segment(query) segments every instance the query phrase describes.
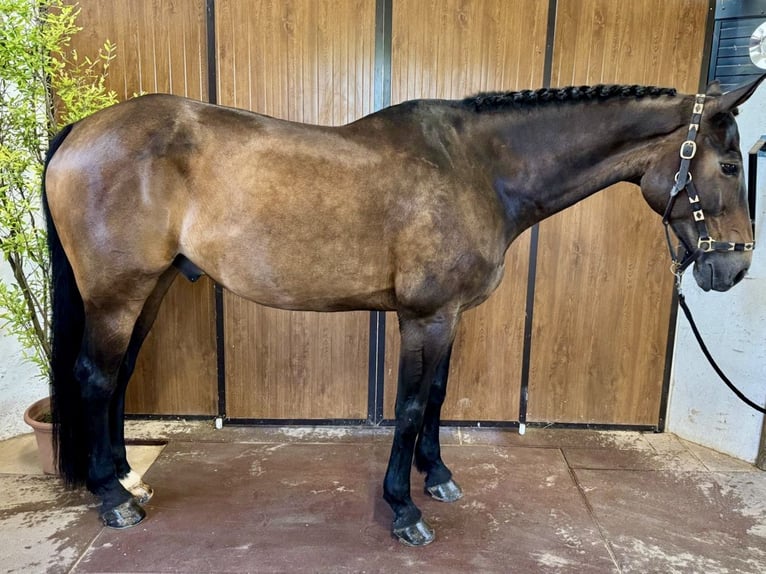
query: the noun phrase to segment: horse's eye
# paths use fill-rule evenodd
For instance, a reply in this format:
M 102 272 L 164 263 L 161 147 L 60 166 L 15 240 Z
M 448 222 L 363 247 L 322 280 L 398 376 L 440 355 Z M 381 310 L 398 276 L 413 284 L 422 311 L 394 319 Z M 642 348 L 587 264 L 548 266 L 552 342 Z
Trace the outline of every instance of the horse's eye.
M 732 163 L 724 163 L 719 164 L 721 165 L 721 169 L 724 174 L 728 176 L 735 176 L 739 174 L 739 168 L 738 164 Z

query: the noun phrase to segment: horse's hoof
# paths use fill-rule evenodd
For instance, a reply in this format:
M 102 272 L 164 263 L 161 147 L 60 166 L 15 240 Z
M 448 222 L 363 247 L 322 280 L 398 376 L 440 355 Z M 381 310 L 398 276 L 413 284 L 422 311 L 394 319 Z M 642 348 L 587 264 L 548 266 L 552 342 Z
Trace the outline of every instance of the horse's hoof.
M 402 544 L 413 547 L 418 547 L 430 544 L 435 538 L 435 531 L 424 519 L 420 518 L 416 523 L 402 528 L 394 528 L 392 531 L 393 534 Z
M 123 487 L 130 492 L 139 504 L 145 504 L 153 497 L 153 489 L 143 481 L 141 475 L 132 470 L 127 475 L 119 480 Z
M 128 489 L 133 496 L 133 497 L 138 503 L 142 505 L 148 503 L 152 497 L 154 493 L 152 487 L 142 481 L 139 482 L 139 483 L 133 486 Z
M 146 513 L 136 500 L 132 498 L 127 501 L 115 507 L 104 512 L 100 515 L 102 522 L 108 527 L 116 529 L 122 529 L 131 527 L 141 522 L 145 518 Z
M 429 487 L 425 487 L 424 492 L 436 500 L 443 502 L 455 502 L 463 497 L 463 492 L 459 485 L 454 480 L 450 479 L 447 482 Z

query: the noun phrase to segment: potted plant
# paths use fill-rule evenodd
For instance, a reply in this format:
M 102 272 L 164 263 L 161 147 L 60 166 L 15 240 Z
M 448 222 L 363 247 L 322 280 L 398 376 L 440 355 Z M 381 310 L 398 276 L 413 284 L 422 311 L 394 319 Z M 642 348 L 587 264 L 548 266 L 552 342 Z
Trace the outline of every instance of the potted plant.
M 94 59 L 81 57 L 70 45 L 72 36 L 81 29 L 75 24 L 80 9 L 64 0 L 0 0 L 0 27 L 3 31 L 0 47 L 0 254 L 12 273 L 12 281 L 0 281 L 0 327 L 20 342 L 25 360 L 35 363 L 40 378 L 48 380 L 51 349 L 49 336 L 50 298 L 50 278 L 45 227 L 40 211 L 41 176 L 48 141 L 61 127 L 117 102 L 116 94 L 106 88 L 105 82 L 109 66 L 115 55 L 115 46 L 107 41 Z M 44 413 L 50 411 L 49 401 L 45 398 L 26 409 L 25 420 L 30 424 L 38 419 L 48 438 L 38 438 L 38 444 L 50 442 L 52 425 Z M 50 447 L 45 457 L 51 459 L 54 450 Z

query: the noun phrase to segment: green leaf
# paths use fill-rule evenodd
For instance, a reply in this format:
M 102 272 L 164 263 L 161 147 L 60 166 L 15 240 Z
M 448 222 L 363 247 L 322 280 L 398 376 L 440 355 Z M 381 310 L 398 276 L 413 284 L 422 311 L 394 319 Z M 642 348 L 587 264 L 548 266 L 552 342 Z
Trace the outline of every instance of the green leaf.
M 116 56 L 116 46 L 107 39 L 97 54 L 79 54 L 70 47 L 72 36 L 81 30 L 76 23 L 80 8 L 60 0 L 0 0 L 0 259 L 0 263 L 11 266 L 13 280 L 0 282 L 0 325 L 22 344 L 25 358 L 39 367 L 41 376 L 47 377 L 49 360 L 50 277 L 46 236 L 40 211 L 40 184 L 47 142 L 60 128 L 117 102 L 117 95 L 105 87 L 110 64 Z

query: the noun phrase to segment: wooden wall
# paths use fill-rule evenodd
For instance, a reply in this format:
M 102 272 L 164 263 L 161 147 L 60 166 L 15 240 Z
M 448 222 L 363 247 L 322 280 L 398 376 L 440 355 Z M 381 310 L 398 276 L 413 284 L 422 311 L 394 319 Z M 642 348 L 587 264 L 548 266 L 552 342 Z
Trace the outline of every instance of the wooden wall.
M 659 217 L 650 212 L 636 186 L 621 183 L 540 224 L 530 369 L 528 420 L 535 421 L 640 424 L 656 424 L 659 414 L 673 284 Z M 697 0 L 645 0 L 627 3 L 610 0 L 558 0 L 551 84 L 556 86 L 605 83 L 627 83 L 674 86 L 688 93 L 697 92 L 708 2 Z
M 375 0 L 255 1 L 220 0 L 216 2 L 217 54 L 220 103 L 302 122 L 336 125 L 349 122 L 373 111 L 373 91 Z M 257 305 L 226 292 L 224 302 L 226 374 L 226 415 L 233 418 L 366 419 L 367 410 L 368 346 L 369 312 L 326 314 L 280 311 Z
M 166 92 L 201 100 L 207 100 L 207 58 L 205 0 L 133 0 L 127 1 L 101 0 L 80 0 L 81 12 L 77 22 L 83 30 L 73 39 L 73 46 L 83 55 L 93 56 L 107 38 L 117 45 L 117 59 L 113 62 L 108 79 L 108 87 L 116 91 L 121 100 L 142 92 Z M 217 413 L 216 356 L 213 283 L 206 278 L 193 285 L 183 280 L 174 283 L 162 305 L 156 322 L 141 352 L 134 377 L 128 388 L 127 407 L 128 411 L 149 414 L 179 414 L 210 415 Z
M 480 91 L 591 83 L 640 83 L 676 86 L 683 91 L 696 92 L 704 42 L 708 0 L 556 0 L 391 0 L 390 61 L 376 47 L 377 0 L 215 0 L 216 65 L 218 102 L 297 121 L 338 125 L 374 111 L 377 72 L 389 66 L 392 103 L 419 97 L 457 98 Z M 529 269 L 536 270 L 531 341 L 526 342 L 530 357 L 528 421 L 655 425 L 658 419 L 671 305 L 671 287 L 659 220 L 643 202 L 637 188 L 620 184 L 541 224 L 536 250 L 526 232 L 508 251 L 503 285 L 483 306 L 465 314 L 458 333 L 444 418 L 453 420 L 518 421 Z M 318 314 L 274 311 L 223 293 L 226 416 L 238 419 L 367 419 L 370 313 Z M 205 0 L 80 0 L 82 30 L 73 43 L 80 52 L 92 54 L 106 37 L 118 45 L 118 56 L 108 82 L 124 99 L 140 91 L 165 91 L 207 101 L 208 69 Z M 164 303 L 128 392 L 131 412 L 175 414 L 217 414 L 218 408 L 215 331 L 215 301 L 212 283 L 205 279 L 193 286 L 179 279 Z M 383 376 L 385 417 L 392 417 L 398 347 L 396 316 L 387 314 Z
M 521 89 L 541 85 L 545 52 L 547 13 L 547 2 L 536 0 L 467 2 L 463 0 L 430 1 L 406 0 L 393 3 L 392 66 L 392 103 L 417 98 L 460 98 L 480 91 Z M 529 261 L 529 233 L 525 233 L 512 245 L 506 256 L 506 269 L 503 283 L 485 304 L 464 314 L 456 338 L 451 364 L 447 399 L 443 411 L 443 418 L 451 420 L 515 420 L 519 410 L 525 307 Z M 398 323 L 395 313 L 389 313 L 386 326 L 385 395 L 384 416 L 393 418 L 399 352 Z

